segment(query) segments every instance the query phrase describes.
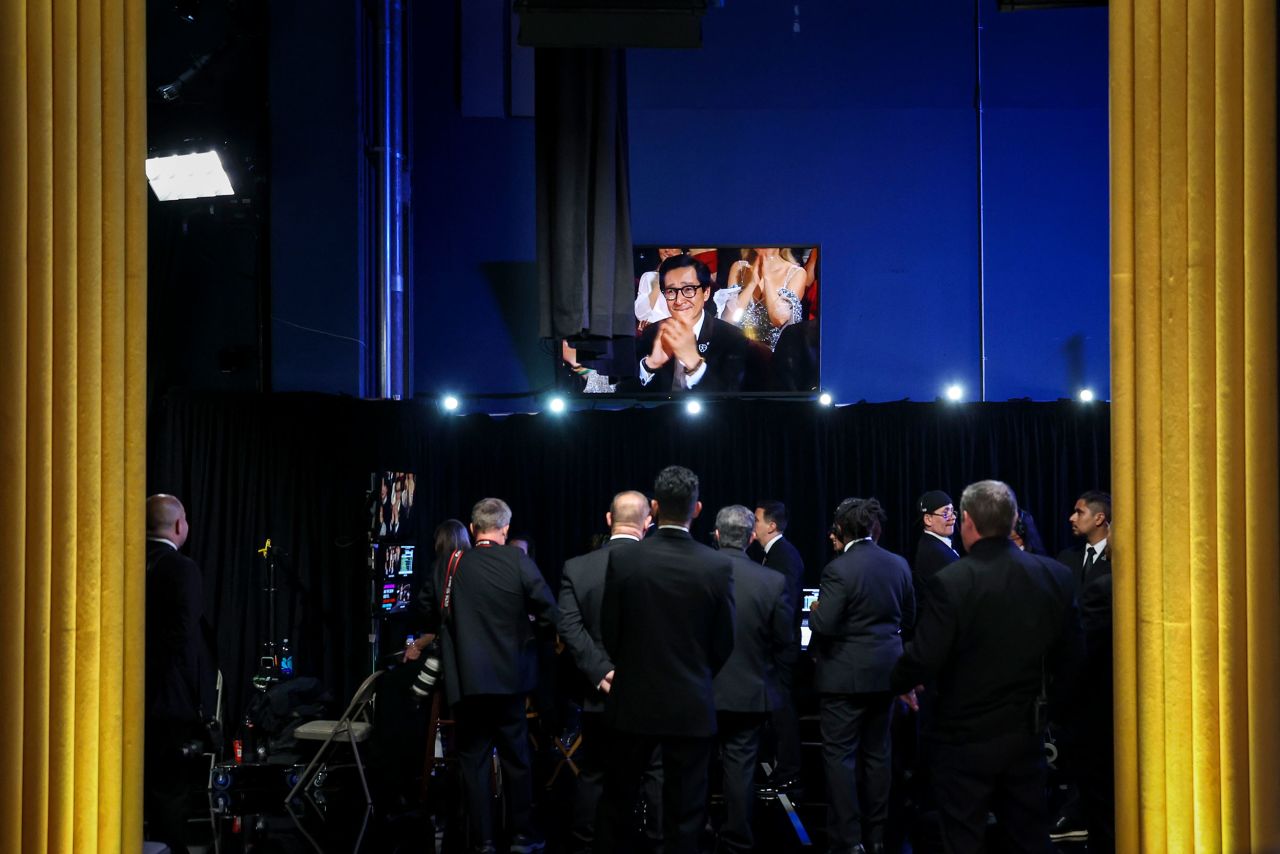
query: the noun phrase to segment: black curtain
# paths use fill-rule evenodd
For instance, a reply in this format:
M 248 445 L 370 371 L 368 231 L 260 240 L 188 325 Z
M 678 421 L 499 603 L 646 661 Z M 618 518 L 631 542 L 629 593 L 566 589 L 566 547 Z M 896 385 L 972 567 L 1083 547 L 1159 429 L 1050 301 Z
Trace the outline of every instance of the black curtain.
M 624 50 L 539 48 L 536 53 L 535 114 L 538 261 L 540 294 L 540 333 L 541 337 L 580 339 L 602 355 L 613 352 L 609 342 L 633 346 L 635 289 L 630 214 L 625 62 Z
M 965 484 L 989 476 L 1007 481 L 1036 519 L 1051 554 L 1072 544 L 1067 517 L 1076 497 L 1087 488 L 1109 488 L 1109 410 L 1105 404 L 1051 403 L 945 404 L 897 403 L 825 408 L 807 402 L 713 401 L 695 418 L 678 405 L 505 417 L 440 415 L 433 404 L 303 395 L 169 395 L 154 410 L 150 438 L 149 492 L 171 492 L 185 501 L 192 524 L 188 552 L 204 567 L 209 614 L 216 624 L 230 711 L 242 710 L 260 643 L 267 639 L 262 559 L 255 553 L 267 536 L 288 553 L 280 579 L 277 636 L 287 635 L 294 646 L 297 672 L 320 677 L 342 697 L 369 671 L 370 590 L 366 493 L 373 470 L 411 471 L 417 475 L 414 511 L 424 548 L 436 523 L 451 516 L 466 520 L 474 501 L 493 494 L 513 507 L 513 527 L 533 535 L 536 561 L 555 588 L 563 561 L 586 550 L 591 536 L 601 532 L 611 495 L 628 487 L 650 492 L 654 476 L 667 463 L 687 464 L 701 479 L 704 510 L 692 533 L 706 543 L 718 507 L 774 497 L 787 503 L 792 517 L 788 533 L 805 558 L 810 587 L 829 556 L 826 535 L 835 505 L 845 496 L 876 496 L 890 514 L 881 545 L 911 558 L 920 529 L 911 505 L 922 492 L 941 487 L 957 501 Z

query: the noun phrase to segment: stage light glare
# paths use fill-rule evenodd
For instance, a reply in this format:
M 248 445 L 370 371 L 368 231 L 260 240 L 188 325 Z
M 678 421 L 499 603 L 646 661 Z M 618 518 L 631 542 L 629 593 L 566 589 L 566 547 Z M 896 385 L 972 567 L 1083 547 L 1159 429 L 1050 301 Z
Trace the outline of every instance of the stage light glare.
M 447 411 L 451 412 L 456 411 L 459 407 L 460 403 L 457 397 L 453 395 L 446 395 L 442 401 L 443 408 Z
M 693 415 L 698 415 L 702 410 L 702 406 L 700 402 L 696 400 L 691 400 L 687 402 L 685 407 L 688 414 Z
M 948 400 L 953 402 L 960 401 L 963 396 L 963 388 L 958 384 L 950 384 L 945 390 L 945 395 Z
M 1079 400 L 1086 403 L 1091 402 L 1095 399 L 1094 392 L 1088 388 L 1084 388 L 1079 391 L 1078 396 Z
M 833 398 L 831 394 L 827 392 L 822 392 L 817 401 L 823 406 L 831 406 L 833 403 Z
M 552 397 L 549 403 L 549 409 L 554 414 L 561 414 L 565 412 L 566 407 L 566 403 L 564 399 L 560 397 Z
M 150 185 L 158 200 L 163 201 L 234 195 L 234 191 L 217 152 L 210 151 L 200 153 L 149 158 L 145 161 L 145 171 Z

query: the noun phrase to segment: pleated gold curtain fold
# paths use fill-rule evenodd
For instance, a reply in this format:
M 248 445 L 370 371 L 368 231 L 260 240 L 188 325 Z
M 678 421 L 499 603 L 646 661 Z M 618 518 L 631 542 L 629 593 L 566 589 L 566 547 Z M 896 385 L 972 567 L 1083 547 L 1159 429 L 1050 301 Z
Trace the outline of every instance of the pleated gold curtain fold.
M 1276 199 L 1276 13 L 1274 0 L 1114 0 L 1111 4 L 1112 377 L 1116 706 L 1117 851 L 1130 852 L 1280 852 L 1280 546 L 1277 408 Z
M 0 852 L 135 852 L 141 849 L 141 791 L 144 583 L 146 211 L 145 154 L 145 4 L 137 0 L 0 0 L 0 476 L 0 735 L 7 755 L 0 765 Z

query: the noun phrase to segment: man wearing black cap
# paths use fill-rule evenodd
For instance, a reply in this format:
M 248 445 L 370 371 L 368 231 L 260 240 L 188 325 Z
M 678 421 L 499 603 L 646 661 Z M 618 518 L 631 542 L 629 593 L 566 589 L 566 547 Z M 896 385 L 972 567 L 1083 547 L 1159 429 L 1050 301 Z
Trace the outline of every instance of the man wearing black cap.
M 951 537 L 955 529 L 956 517 L 952 500 L 948 494 L 940 490 L 932 490 L 921 496 L 915 508 L 922 518 L 923 531 L 917 546 L 913 568 L 913 581 L 918 608 L 922 605 L 927 593 L 926 587 L 929 579 L 944 567 L 958 559 L 958 554 L 952 544 Z

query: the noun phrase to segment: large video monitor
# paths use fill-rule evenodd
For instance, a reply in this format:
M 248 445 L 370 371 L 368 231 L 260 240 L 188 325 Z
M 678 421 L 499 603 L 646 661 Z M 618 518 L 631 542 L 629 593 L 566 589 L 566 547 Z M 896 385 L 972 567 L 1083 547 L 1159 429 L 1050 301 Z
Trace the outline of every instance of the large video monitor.
M 412 472 L 383 471 L 371 473 L 369 496 L 370 537 L 377 540 L 400 542 L 413 542 L 415 538 L 415 524 L 414 499 L 416 488 L 416 478 Z
M 696 247 L 643 245 L 635 247 L 634 347 L 589 339 L 561 340 L 559 354 L 567 384 L 585 394 L 636 396 L 666 396 L 691 391 L 703 395 L 732 395 L 746 393 L 813 393 L 820 388 L 819 247 L 802 245 Z

